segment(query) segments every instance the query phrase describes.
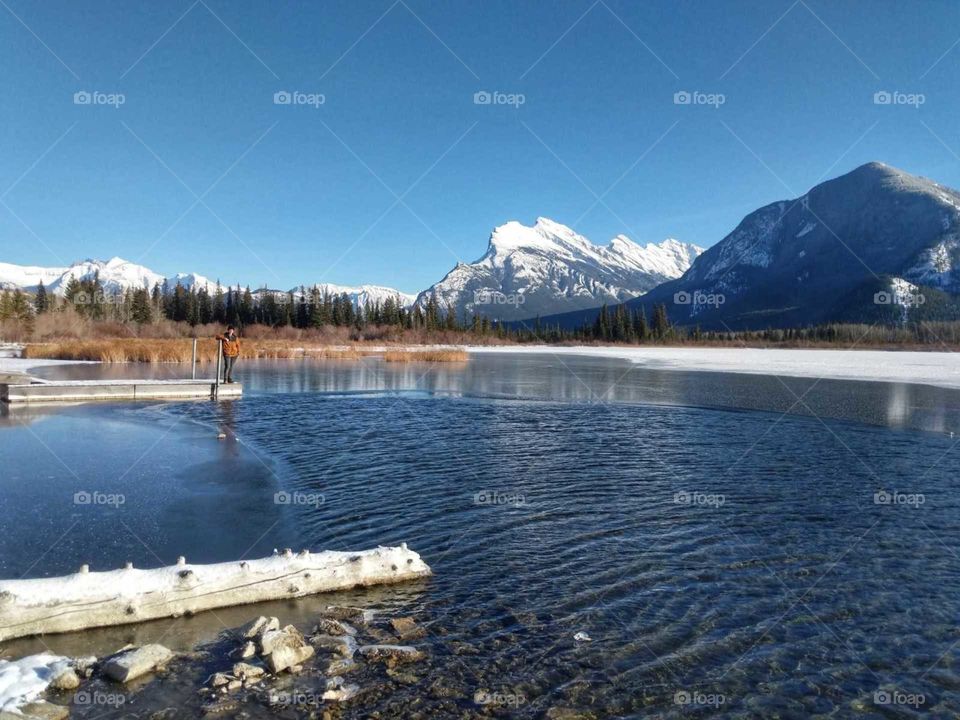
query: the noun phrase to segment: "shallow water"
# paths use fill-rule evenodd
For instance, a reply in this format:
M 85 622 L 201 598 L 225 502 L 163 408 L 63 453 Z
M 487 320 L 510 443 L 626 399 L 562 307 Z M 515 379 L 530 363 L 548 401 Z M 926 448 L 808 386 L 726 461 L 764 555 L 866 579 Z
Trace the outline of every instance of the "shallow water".
M 343 709 L 346 717 L 405 716 L 416 708 L 424 717 L 497 713 L 538 718 L 552 708 L 572 708 L 603 717 L 783 717 L 956 716 L 960 711 L 960 628 L 960 501 L 956 494 L 960 392 L 917 386 L 645 370 L 620 361 L 542 356 L 474 358 L 467 366 L 392 365 L 381 362 L 260 362 L 241 365 L 247 396 L 236 402 L 82 407 L 39 416 L 7 415 L 0 445 L 5 464 L 0 555 L 5 576 L 56 574 L 91 559 L 96 567 L 171 562 L 179 553 L 203 562 L 263 554 L 276 546 L 351 549 L 407 542 L 434 568 L 434 578 L 407 586 L 347 594 L 349 601 L 416 616 L 427 628 L 428 662 L 412 668 L 414 678 L 363 677 L 369 691 Z M 44 639 L 56 651 L 158 637 L 187 647 L 261 611 L 243 607 L 217 616 Z M 154 683 L 141 690 L 131 718 L 176 703 L 190 717 L 200 702 L 174 683 Z M 122 506 L 51 505 L 53 493 L 74 493 L 80 482 L 131 495 Z M 322 599 L 279 605 L 272 614 L 305 623 Z M 143 367 L 48 369 L 45 374 L 140 373 Z M 256 704 L 244 708 L 249 717 L 273 715 Z M 39 641 L 23 641 L 7 649 L 26 652 Z M 473 702 L 477 690 L 491 703 Z

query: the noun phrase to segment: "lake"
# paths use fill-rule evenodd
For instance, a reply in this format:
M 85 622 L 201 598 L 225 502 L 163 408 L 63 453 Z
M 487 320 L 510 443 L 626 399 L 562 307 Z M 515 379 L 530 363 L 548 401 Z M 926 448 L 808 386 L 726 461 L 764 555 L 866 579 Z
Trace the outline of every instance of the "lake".
M 88 561 L 93 569 L 170 564 L 181 554 L 198 563 L 268 555 L 274 548 L 359 549 L 406 542 L 434 568 L 434 578 L 402 586 L 338 594 L 336 599 L 416 617 L 426 630 L 427 665 L 412 668 L 413 677 L 388 678 L 344 707 L 344 717 L 454 716 L 581 717 L 870 717 L 960 715 L 960 500 L 958 496 L 960 392 L 926 386 L 644 369 L 627 361 L 543 354 L 478 355 L 462 366 L 350 361 L 248 361 L 238 365 L 246 396 L 238 401 L 6 409 L 1 419 L 0 576 L 31 577 L 68 573 Z M 173 621 L 10 643 L 6 651 L 104 652 L 151 639 L 186 648 L 264 610 L 241 608 Z M 200 702 L 173 683 L 146 686 L 124 717 L 144 717 L 175 702 L 189 718 Z M 178 376 L 180 366 L 82 366 L 43 368 L 49 378 Z M 274 605 L 271 613 L 306 625 L 323 598 Z M 254 705 L 244 717 L 278 717 Z M 94 717 L 103 708 L 79 708 L 73 717 Z

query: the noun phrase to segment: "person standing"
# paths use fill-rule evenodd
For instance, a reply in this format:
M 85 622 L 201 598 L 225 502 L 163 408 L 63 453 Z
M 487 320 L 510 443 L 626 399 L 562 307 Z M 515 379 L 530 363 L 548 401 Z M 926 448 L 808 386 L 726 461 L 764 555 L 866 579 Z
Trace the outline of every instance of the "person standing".
M 232 371 L 237 360 L 240 354 L 240 340 L 233 325 L 229 325 L 225 334 L 219 335 L 215 338 L 222 343 L 224 360 L 224 383 L 234 383 L 232 376 Z

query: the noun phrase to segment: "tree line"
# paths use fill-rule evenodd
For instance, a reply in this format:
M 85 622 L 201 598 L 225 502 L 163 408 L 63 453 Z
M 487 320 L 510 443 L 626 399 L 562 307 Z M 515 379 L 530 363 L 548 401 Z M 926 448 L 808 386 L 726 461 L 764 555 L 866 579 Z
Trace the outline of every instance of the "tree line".
M 519 342 L 696 343 L 729 345 L 738 343 L 867 345 L 888 344 L 960 345 L 960 322 L 916 322 L 896 326 L 838 323 L 796 328 L 717 332 L 671 325 L 665 304 L 653 305 L 648 316 L 646 307 L 621 304 L 611 307 L 603 304 L 594 320 L 572 329 L 546 323 L 537 318 L 528 321 L 504 323 L 480 315 L 460 316 L 431 296 L 422 306 L 406 307 L 398 297 L 359 306 L 346 294 L 328 294 L 315 287 L 285 292 L 216 285 L 212 293 L 205 287 L 159 284 L 150 289 L 130 288 L 118 293 L 107 292 L 97 275 L 83 279 L 71 278 L 60 297 L 40 285 L 32 296 L 19 289 L 0 291 L 0 322 L 14 324 L 29 335 L 36 317 L 70 308 L 86 319 L 144 326 L 164 320 L 191 325 L 230 324 L 240 327 L 255 325 L 304 329 L 334 326 L 362 331 L 372 327 L 405 330 L 450 331 Z

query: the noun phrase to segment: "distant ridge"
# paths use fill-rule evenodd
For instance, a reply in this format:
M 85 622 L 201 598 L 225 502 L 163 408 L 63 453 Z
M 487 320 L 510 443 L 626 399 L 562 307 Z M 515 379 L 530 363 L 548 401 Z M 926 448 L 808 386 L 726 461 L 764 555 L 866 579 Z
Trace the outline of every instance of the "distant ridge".
M 821 183 L 799 198 L 774 202 L 747 215 L 730 234 L 698 257 L 684 274 L 627 303 L 632 307 L 665 304 L 672 323 L 718 330 L 784 328 L 832 322 L 904 322 L 910 320 L 960 320 L 960 192 L 879 162 L 870 162 L 839 177 Z M 586 311 L 552 316 L 543 321 L 571 327 L 594 321 L 598 308 Z
M 156 285 L 166 285 L 171 291 L 178 284 L 188 289 L 206 288 L 208 292 L 213 293 L 217 283 L 197 273 L 180 273 L 170 276 L 165 276 L 140 265 L 115 257 L 107 261 L 90 259 L 79 261 L 68 267 L 35 267 L 0 263 L 0 288 L 7 289 L 19 288 L 31 292 L 36 290 L 41 281 L 49 292 L 62 296 L 71 278 L 79 280 L 92 279 L 96 273 L 107 292 L 114 293 L 132 289 L 151 289 Z M 406 306 L 410 306 L 417 296 L 390 288 L 372 285 L 348 286 L 322 283 L 317 286 L 321 292 L 333 295 L 347 294 L 356 306 L 363 307 L 369 302 L 382 302 L 388 297 L 399 300 Z M 289 291 L 274 291 L 256 290 L 254 294 L 266 292 L 284 293 Z M 289 292 L 299 293 L 300 286 L 292 288 Z

